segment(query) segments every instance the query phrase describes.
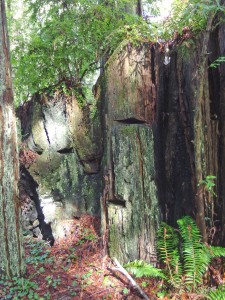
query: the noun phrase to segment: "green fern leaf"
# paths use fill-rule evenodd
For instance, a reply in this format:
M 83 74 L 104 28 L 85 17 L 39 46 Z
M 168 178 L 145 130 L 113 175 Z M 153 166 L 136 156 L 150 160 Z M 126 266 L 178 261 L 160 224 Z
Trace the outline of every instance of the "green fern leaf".
M 188 289 L 192 289 L 194 291 L 201 282 L 202 284 L 203 276 L 210 261 L 210 255 L 209 251 L 206 246 L 202 242 L 202 238 L 199 230 L 193 219 L 189 217 L 184 217 L 177 221 L 182 239 L 182 255 L 184 262 L 184 270 L 185 282 L 187 285 Z
M 223 285 L 221 286 L 219 286 L 216 290 L 210 291 L 206 297 L 211 300 L 225 300 L 225 286 Z
M 174 229 L 170 226 L 164 223 L 163 222 L 160 228 L 159 227 L 158 234 L 157 247 L 159 255 L 160 258 L 165 265 L 166 270 L 166 274 L 168 278 L 169 283 L 174 287 L 176 288 L 181 286 L 182 278 L 182 270 L 180 260 L 179 250 L 178 246 L 179 242 L 178 235 Z
M 195 292 L 198 287 L 203 283 L 203 276 L 207 269 L 211 259 L 215 257 L 225 257 L 225 248 L 221 247 L 210 246 L 203 243 L 201 234 L 194 220 L 188 216 L 182 218 L 177 221 L 179 229 L 180 237 L 179 237 L 177 232 L 170 226 L 164 223 L 163 222 L 158 231 L 157 249 L 158 251 L 159 257 L 165 265 L 165 273 L 167 277 L 167 281 L 175 288 L 180 290 L 182 289 Z M 215 291 L 211 291 L 208 298 L 214 300 L 214 299 L 225 300 L 225 286 Z
M 165 276 L 161 270 L 141 260 L 135 260 L 135 261 L 125 264 L 124 266 L 128 272 L 129 272 L 137 277 L 144 277 L 142 276 L 150 277 L 154 277 L 165 278 Z
M 220 257 L 225 257 L 225 249 L 224 247 L 214 246 L 210 246 L 209 250 L 210 252 L 211 258 Z

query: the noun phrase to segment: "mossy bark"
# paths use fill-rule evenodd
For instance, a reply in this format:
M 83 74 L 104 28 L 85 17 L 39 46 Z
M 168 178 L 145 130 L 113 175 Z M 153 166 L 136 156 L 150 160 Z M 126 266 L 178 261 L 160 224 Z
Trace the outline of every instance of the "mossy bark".
M 103 233 L 109 237 L 109 254 L 118 258 L 121 263 L 137 259 L 154 262 L 156 258 L 155 239 L 160 216 L 158 204 L 155 177 L 154 143 L 152 125 L 155 115 L 155 90 L 154 79 L 150 70 L 151 66 L 149 48 L 129 49 L 125 48 L 110 60 L 101 89 L 103 105 L 102 110 L 104 129 L 104 156 L 103 161 L 105 186 L 101 200 Z
M 19 173 L 18 170 L 18 156 L 16 144 L 16 129 L 15 118 L 12 101 L 13 97 L 12 93 L 11 76 L 11 70 L 9 56 L 9 48 L 6 24 L 5 7 L 5 2 L 2 0 L 0 3 L 0 73 L 1 80 L 0 89 L 0 170 L 0 252 L 0 271 L 10 276 L 21 276 L 24 272 L 22 241 L 20 218 L 20 210 L 18 200 L 18 191 L 17 186 Z
M 148 126 L 132 124 L 133 125 L 123 125 L 114 127 L 112 134 L 112 155 L 114 171 L 114 199 L 108 199 L 108 219 L 110 231 L 109 234 L 109 245 L 110 255 L 116 257 L 121 261 L 134 260 L 138 258 L 148 261 L 154 262 L 156 257 L 155 241 L 156 231 L 158 226 L 159 212 L 156 183 L 155 182 L 154 149 L 154 144 L 152 131 Z

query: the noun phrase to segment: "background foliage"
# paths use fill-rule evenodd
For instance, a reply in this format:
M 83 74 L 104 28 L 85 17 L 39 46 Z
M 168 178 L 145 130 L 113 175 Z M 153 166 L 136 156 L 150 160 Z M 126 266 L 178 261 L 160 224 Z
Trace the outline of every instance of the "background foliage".
M 220 0 L 182 0 L 184 1 L 177 0 L 173 0 L 171 12 L 170 17 L 165 20 L 163 27 L 162 35 L 164 39 L 168 39 L 172 38 L 175 32 L 181 34 L 184 28 L 188 28 L 192 30 L 192 32 L 196 34 L 206 28 L 208 18 L 209 14 L 215 14 L 220 11 L 223 12 L 225 11 L 224 5 L 220 4 Z
M 107 58 L 122 43 L 139 44 L 143 42 L 173 40 L 175 32 L 182 33 L 182 29 L 186 26 L 196 33 L 205 28 L 209 13 L 225 10 L 218 0 L 186 0 L 182 1 L 173 0 L 170 15 L 165 19 L 155 17 L 159 14 L 160 0 L 142 0 L 144 7 L 142 17 L 136 14 L 137 0 L 28 0 L 7 0 L 8 15 L 12 53 L 12 62 L 14 78 L 15 99 L 18 105 L 27 99 L 36 92 L 50 92 L 56 89 L 62 89 L 66 92 L 74 89 L 81 94 L 83 98 L 90 98 L 93 76 Z
M 12 62 L 14 73 L 14 84 L 17 102 L 21 102 L 37 91 L 60 87 L 81 89 L 85 84 L 85 77 L 100 67 L 101 58 L 110 54 L 119 44 L 122 40 L 132 38 L 134 42 L 145 40 L 149 34 L 149 28 L 146 22 L 129 8 L 135 6 L 135 0 L 118 0 L 120 1 L 109 0 L 104 2 L 95 0 L 62 0 L 58 1 L 46 0 L 33 1 L 31 0 L 24 0 L 24 4 L 20 17 L 14 18 L 15 12 L 18 8 L 16 4 L 12 2 L 9 8 L 11 13 L 10 22 L 11 41 L 13 45 L 12 50 Z

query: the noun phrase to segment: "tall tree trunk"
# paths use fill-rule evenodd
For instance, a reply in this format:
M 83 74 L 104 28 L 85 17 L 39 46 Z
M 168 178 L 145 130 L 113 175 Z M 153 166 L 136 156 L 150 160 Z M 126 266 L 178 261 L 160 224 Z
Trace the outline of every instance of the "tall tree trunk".
M 11 77 L 11 71 L 9 55 L 9 48 L 7 28 L 6 24 L 5 5 L 5 1 L 1 0 L 0 5 L 0 76 L 1 80 L 0 87 L 0 242 L 0 273 L 3 273 L 9 276 L 19 276 L 23 274 L 24 270 L 22 243 L 22 237 L 20 229 L 20 209 L 19 209 L 17 185 L 19 175 L 18 168 L 18 154 L 16 144 L 16 127 L 15 116 L 13 108 L 13 101 Z
M 122 263 L 138 259 L 155 263 L 156 257 L 155 241 L 156 237 L 156 230 L 160 221 L 160 215 L 157 194 L 154 149 L 153 124 L 155 116 L 156 91 L 154 82 L 155 78 L 151 71 L 151 56 L 149 48 L 133 49 L 128 51 L 126 47 L 109 61 L 105 75 L 102 79 L 101 95 L 102 103 L 102 123 L 104 127 L 104 146 L 103 167 L 105 186 L 101 199 L 102 217 L 102 230 L 109 239 L 109 253 L 111 257 L 115 257 Z
M 195 155 L 196 177 L 196 182 L 198 185 L 205 176 L 213 174 L 207 173 L 205 172 L 210 172 L 210 161 L 211 157 L 207 157 L 207 137 L 205 137 L 205 122 L 203 116 L 205 116 L 205 111 L 207 115 L 207 120 L 210 120 L 210 103 L 206 100 L 210 98 L 206 96 L 207 90 L 206 84 L 207 80 L 207 76 L 208 52 L 208 47 L 210 35 L 212 28 L 215 13 L 211 13 L 209 17 L 206 30 L 204 34 L 202 46 L 201 56 L 199 60 L 199 64 L 197 74 L 197 79 L 199 84 L 198 89 L 196 92 L 195 122 L 194 126 L 195 130 Z M 204 241 L 207 241 L 206 226 L 205 219 L 206 221 L 206 209 L 205 205 L 207 200 L 207 196 L 205 194 L 205 189 L 200 185 L 196 194 L 195 204 L 196 210 L 196 220 L 197 224 L 200 229 Z M 209 212 L 210 215 L 213 215 L 213 212 Z M 207 161 L 207 167 L 205 162 L 205 161 Z

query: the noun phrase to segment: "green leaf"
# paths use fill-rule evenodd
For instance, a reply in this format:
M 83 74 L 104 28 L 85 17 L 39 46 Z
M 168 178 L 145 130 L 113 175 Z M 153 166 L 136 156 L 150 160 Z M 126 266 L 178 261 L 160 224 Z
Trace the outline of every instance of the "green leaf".
M 148 283 L 144 281 L 145 282 L 141 282 L 141 286 L 144 287 L 145 287 L 149 284 Z
M 174 287 L 181 287 L 182 281 L 182 269 L 180 259 L 180 255 L 178 245 L 179 247 L 179 240 L 177 232 L 170 226 L 165 223 L 162 223 L 157 233 L 157 249 L 161 260 L 165 265 L 166 272 L 167 278 L 170 284 Z
M 73 287 L 76 287 L 77 286 L 77 282 L 75 281 L 73 281 L 72 284 Z
M 220 285 L 216 290 L 212 290 L 206 295 L 207 299 L 214 300 L 224 300 L 225 298 L 225 287 L 224 285 Z
M 126 294 L 124 295 L 129 294 L 130 291 L 126 288 L 123 289 L 123 294 Z
M 144 277 L 142 276 L 150 277 L 154 277 L 165 278 L 165 276 L 161 270 L 156 268 L 150 264 L 147 263 L 141 260 L 136 260 L 132 262 L 130 262 L 124 265 L 127 271 L 131 273 L 137 277 Z
M 184 271 L 185 281 L 187 285 L 190 285 L 191 289 L 194 290 L 197 288 L 198 284 L 202 283 L 204 273 L 210 261 L 210 255 L 208 250 L 202 242 L 202 238 L 200 232 L 193 219 L 189 217 L 184 217 L 177 221 L 179 228 L 182 240 L 182 250 L 184 262 Z

